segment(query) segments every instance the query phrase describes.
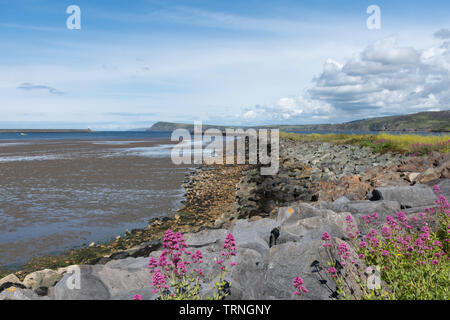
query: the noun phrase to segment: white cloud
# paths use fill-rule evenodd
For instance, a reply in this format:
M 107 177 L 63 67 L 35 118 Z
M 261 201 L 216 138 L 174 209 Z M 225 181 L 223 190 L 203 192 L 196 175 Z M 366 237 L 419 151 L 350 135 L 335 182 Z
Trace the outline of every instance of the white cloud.
M 314 86 L 296 98 L 282 98 L 269 106 L 258 106 L 246 110 L 246 113 L 255 112 L 261 116 L 253 116 L 251 121 L 284 120 L 291 123 L 306 123 L 327 120 L 338 122 L 376 116 L 395 114 L 400 114 L 431 110 L 444 110 L 450 107 L 450 43 L 446 42 L 434 47 L 424 50 L 418 50 L 412 47 L 404 47 L 399 45 L 395 37 L 389 37 L 382 40 L 377 41 L 352 58 L 345 63 L 341 63 L 330 58 L 326 62 L 320 75 L 314 78 Z

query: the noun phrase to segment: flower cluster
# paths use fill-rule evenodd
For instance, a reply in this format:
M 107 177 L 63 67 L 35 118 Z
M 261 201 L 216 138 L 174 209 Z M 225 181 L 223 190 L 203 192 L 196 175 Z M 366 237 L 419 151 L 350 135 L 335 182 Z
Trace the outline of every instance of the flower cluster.
M 296 290 L 295 290 L 293 294 L 299 296 L 300 296 L 304 293 L 308 293 L 308 289 L 304 286 L 304 282 L 302 278 L 300 277 L 296 277 L 293 282 L 293 285 Z
M 224 266 L 225 260 L 229 260 L 231 257 L 236 256 L 236 245 L 234 237 L 230 232 L 226 237 L 223 247 L 223 251 L 221 252 L 221 256 L 224 258 L 216 260 L 216 264 L 219 265 L 221 270 L 223 271 L 227 270 L 225 264 Z M 230 261 L 230 267 L 236 266 L 238 262 Z
M 153 293 L 159 293 L 162 299 L 191 299 L 199 297 L 200 287 L 199 281 L 201 276 L 203 276 L 203 270 L 199 267 L 204 261 L 203 253 L 199 250 L 192 252 L 187 249 L 188 247 L 181 233 L 175 233 L 170 229 L 165 232 L 163 240 L 163 249 L 158 259 L 151 257 L 148 263 L 148 267 L 152 276 Z M 216 260 L 216 264 L 220 266 L 221 272 L 220 279 L 221 279 L 217 294 L 213 297 L 219 299 L 225 295 L 222 289 L 227 286 L 224 280 L 227 270 L 224 262 L 229 260 L 236 255 L 237 250 L 235 240 L 233 234 L 227 234 L 221 254 L 222 259 Z M 230 261 L 230 268 L 238 264 L 234 261 Z M 133 297 L 137 300 L 138 296 Z
M 357 242 L 353 242 L 359 234 L 351 216 L 346 218 L 348 236 L 358 251 L 359 257 L 367 265 L 376 265 L 381 267 L 381 274 L 386 283 L 391 286 L 390 298 L 399 299 L 435 298 L 442 299 L 448 299 L 448 287 L 450 271 L 449 259 L 450 209 L 448 201 L 442 194 L 437 185 L 433 189 L 437 196 L 436 206 L 414 216 L 408 216 L 402 211 L 398 212 L 393 216 L 386 216 L 385 221 L 380 221 L 377 212 L 361 217 L 364 223 L 368 228 L 368 232 Z M 327 269 L 330 276 L 339 281 L 339 272 L 336 266 L 345 266 L 346 262 L 350 256 L 350 249 L 347 243 L 341 242 L 336 249 L 340 261 L 333 261 L 332 255 L 329 253 L 331 267 Z M 328 233 L 324 233 L 322 237 L 323 245 L 328 251 L 334 249 Z
M 434 151 L 443 151 L 447 150 L 450 146 L 450 140 L 440 142 L 432 143 L 420 143 L 412 144 L 411 146 L 411 150 L 410 155 L 413 156 L 420 156 L 430 154 Z
M 189 274 L 188 270 L 188 266 L 202 263 L 202 253 L 198 250 L 194 253 L 187 250 L 187 245 L 181 233 L 175 233 L 170 229 L 165 232 L 163 240 L 163 250 L 158 259 L 151 257 L 148 263 L 148 268 L 153 275 L 152 280 L 152 284 L 154 288 L 153 292 L 163 295 L 167 292 L 174 291 L 186 291 L 186 287 L 191 288 L 194 293 L 197 290 L 190 287 L 192 283 L 198 283 L 198 279 Z M 193 268 L 193 272 L 199 276 L 203 274 L 202 268 Z M 179 289 L 183 286 L 183 290 Z

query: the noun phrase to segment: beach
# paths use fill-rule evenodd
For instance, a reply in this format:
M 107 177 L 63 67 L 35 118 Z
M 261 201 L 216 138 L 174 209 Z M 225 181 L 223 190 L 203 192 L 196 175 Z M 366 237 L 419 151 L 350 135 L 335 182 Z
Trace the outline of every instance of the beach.
M 184 192 L 183 183 L 188 166 L 174 166 L 170 159 L 171 142 L 166 138 L 158 137 L 154 138 L 150 137 L 136 139 L 134 134 L 131 139 L 113 137 L 109 139 L 86 139 L 78 136 L 74 139 L 44 139 L 0 140 L 0 267 L 11 267 L 21 265 L 33 257 L 48 254 L 55 254 L 71 248 L 88 245 L 92 242 L 108 241 L 129 230 L 146 226 L 150 219 L 160 216 L 164 216 L 180 207 Z

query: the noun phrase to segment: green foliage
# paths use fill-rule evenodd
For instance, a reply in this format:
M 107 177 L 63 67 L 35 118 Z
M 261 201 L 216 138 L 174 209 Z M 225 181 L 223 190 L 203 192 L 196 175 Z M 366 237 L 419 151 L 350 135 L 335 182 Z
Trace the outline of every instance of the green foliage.
M 289 139 L 295 141 L 315 141 L 354 145 L 358 147 L 370 147 L 376 152 L 380 153 L 391 152 L 395 152 L 406 153 L 417 156 L 427 154 L 433 151 L 446 152 L 450 151 L 450 135 L 434 136 L 425 136 L 408 134 L 400 135 L 396 135 L 380 133 L 376 135 L 370 134 L 301 134 L 281 132 L 280 137 L 285 139 Z
M 355 235 L 360 234 L 359 230 L 353 230 L 352 217 L 347 216 L 347 228 L 348 236 L 357 249 L 360 259 L 368 266 L 378 266 L 380 274 L 380 279 L 386 284 L 377 288 L 369 288 L 366 281 L 356 274 L 351 274 L 352 278 L 357 280 L 362 293 L 361 299 L 418 300 L 450 300 L 450 270 L 449 257 L 450 207 L 448 201 L 441 193 L 437 185 L 433 188 L 438 197 L 437 207 L 428 209 L 423 213 L 408 218 L 404 212 L 398 212 L 395 217 L 387 216 L 384 223 L 377 222 L 378 213 L 361 217 L 369 229 L 359 244 Z M 335 280 L 338 294 L 341 299 L 352 298 L 345 289 L 347 285 L 346 279 L 340 272 L 338 266 L 354 263 L 349 261 L 349 251 L 345 243 L 340 245 L 337 249 L 340 260 L 333 259 L 331 252 L 335 248 L 332 243 L 324 242 L 324 246 L 328 253 L 330 267 L 328 271 Z M 324 233 L 322 237 L 324 241 L 330 241 L 329 233 Z M 377 225 L 382 229 L 371 228 L 371 225 Z

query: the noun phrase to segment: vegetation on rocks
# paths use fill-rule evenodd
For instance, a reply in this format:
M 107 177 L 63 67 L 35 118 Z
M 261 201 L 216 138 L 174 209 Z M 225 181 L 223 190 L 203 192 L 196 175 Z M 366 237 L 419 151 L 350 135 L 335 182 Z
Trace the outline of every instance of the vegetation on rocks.
M 203 262 L 203 256 L 200 250 L 193 252 L 186 249 L 188 247 L 183 237 L 179 232 L 175 233 L 170 229 L 165 232 L 163 246 L 164 250 L 162 251 L 157 261 L 154 257 L 150 258 L 148 266 L 152 275 L 152 285 L 154 288 L 153 292 L 159 294 L 160 299 L 165 300 L 196 300 L 202 298 L 201 291 L 200 278 L 204 276 L 201 266 Z M 211 299 L 218 300 L 222 299 L 227 295 L 230 284 L 224 279 L 229 269 L 236 265 L 236 262 L 231 261 L 231 257 L 236 256 L 236 244 L 233 236 L 230 232 L 226 237 L 221 255 L 215 262 L 219 269 L 221 270 L 219 278 L 214 285 L 214 293 Z
M 418 156 L 431 153 L 432 151 L 445 152 L 450 152 L 450 135 L 431 135 L 425 136 L 421 135 L 407 134 L 397 135 L 381 133 L 376 135 L 372 134 L 302 134 L 281 132 L 279 137 L 296 141 L 312 141 L 329 142 L 337 144 L 348 144 L 363 147 L 371 147 L 374 151 L 379 153 L 392 152 L 396 152 L 405 153 Z
M 366 278 L 362 279 L 358 274 L 351 275 L 356 278 L 362 292 L 361 299 L 380 299 L 405 300 L 433 299 L 448 300 L 450 296 L 448 284 L 450 283 L 449 245 L 450 221 L 450 207 L 446 198 L 441 192 L 437 185 L 433 188 L 438 198 L 436 202 L 437 207 L 428 209 L 415 215 L 408 217 L 402 210 L 394 216 L 386 216 L 385 222 L 381 222 L 376 212 L 362 217 L 367 230 L 362 232 L 358 229 L 351 216 L 347 216 L 347 237 L 359 254 L 359 259 L 372 270 L 372 265 L 379 270 L 381 279 L 385 283 L 384 287 L 379 283 L 372 288 Z M 327 251 L 330 259 L 328 272 L 335 281 L 337 286 L 337 292 L 341 299 L 352 298 L 346 292 L 347 279 L 341 272 L 342 267 L 348 264 L 358 265 L 358 261 L 350 259 L 350 249 L 345 241 L 337 247 L 332 243 L 329 233 L 322 234 L 323 246 Z M 332 259 L 331 251 L 337 251 L 339 259 Z

